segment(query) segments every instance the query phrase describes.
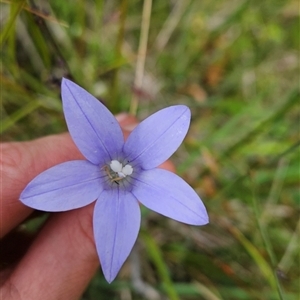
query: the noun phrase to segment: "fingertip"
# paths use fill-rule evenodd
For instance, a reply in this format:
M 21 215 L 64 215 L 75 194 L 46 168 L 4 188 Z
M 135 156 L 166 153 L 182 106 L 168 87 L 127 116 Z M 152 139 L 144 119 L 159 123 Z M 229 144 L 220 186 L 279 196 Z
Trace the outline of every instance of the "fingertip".
M 167 170 L 173 173 L 176 173 L 176 169 L 174 164 L 169 160 L 166 161 L 157 167 L 159 168 Z
M 124 129 L 128 131 L 132 131 L 138 124 L 138 121 L 136 117 L 132 115 L 125 113 L 121 113 L 117 115 L 116 114 L 116 118 L 123 130 Z

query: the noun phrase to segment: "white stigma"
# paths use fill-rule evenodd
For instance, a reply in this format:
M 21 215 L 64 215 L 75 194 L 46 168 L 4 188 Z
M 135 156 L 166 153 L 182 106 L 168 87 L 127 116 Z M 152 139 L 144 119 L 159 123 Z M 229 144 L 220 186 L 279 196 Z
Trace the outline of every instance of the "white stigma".
M 133 169 L 131 165 L 128 164 L 123 167 L 123 165 L 117 160 L 112 160 L 110 164 L 110 166 L 111 170 L 118 174 L 119 177 L 122 178 L 126 177 L 127 176 L 132 174 L 133 173 Z

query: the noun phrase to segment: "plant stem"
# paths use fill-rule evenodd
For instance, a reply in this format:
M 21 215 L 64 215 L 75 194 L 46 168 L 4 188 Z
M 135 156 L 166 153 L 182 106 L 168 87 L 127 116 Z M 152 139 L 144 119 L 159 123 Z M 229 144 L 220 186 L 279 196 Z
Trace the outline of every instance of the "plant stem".
M 123 41 L 124 39 L 125 25 L 126 15 L 127 17 L 128 0 L 122 0 L 121 7 L 120 11 L 121 11 L 119 26 L 119 30 L 115 49 L 115 61 L 119 62 L 120 58 L 121 58 Z M 119 112 L 118 97 L 118 82 L 119 68 L 116 68 L 113 74 L 113 77 L 111 87 L 111 97 L 109 105 L 110 110 L 114 113 L 115 113 Z
M 149 29 L 151 16 L 152 4 L 152 0 L 145 0 L 144 2 L 142 19 L 141 30 L 141 34 L 139 42 L 139 46 L 138 50 L 136 68 L 134 84 L 134 90 L 130 106 L 130 110 L 129 110 L 132 115 L 136 115 L 138 106 L 139 98 L 138 94 L 134 91 L 139 91 L 142 87 L 143 80 L 144 74 L 145 61 L 147 52 L 147 48 Z

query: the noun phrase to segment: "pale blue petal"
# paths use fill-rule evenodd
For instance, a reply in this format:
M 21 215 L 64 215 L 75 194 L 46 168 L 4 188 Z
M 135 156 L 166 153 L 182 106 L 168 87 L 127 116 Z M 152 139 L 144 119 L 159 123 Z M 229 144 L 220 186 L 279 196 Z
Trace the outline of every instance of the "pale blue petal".
M 109 283 L 113 281 L 125 261 L 130 253 L 133 246 L 136 240 L 140 226 L 140 210 L 138 202 L 132 194 L 116 189 L 103 191 L 95 205 L 93 223 L 96 246 L 103 272 L 106 279 Z
M 30 182 L 23 191 L 20 196 L 20 200 L 26 205 L 35 209 L 52 212 L 57 211 L 63 211 L 70 210 L 85 206 L 96 200 L 103 189 L 103 187 L 100 168 L 85 160 L 79 160 L 75 161 L 70 161 L 55 166 L 41 173 Z
M 78 85 L 66 79 L 63 79 L 62 84 L 62 94 L 64 114 L 68 127 L 70 133 L 75 143 L 83 155 L 91 162 L 95 164 L 101 164 L 106 163 L 118 157 L 123 146 L 124 140 L 121 129 L 116 119 L 104 105 L 94 97 Z
M 140 165 L 144 169 L 151 169 L 158 166 L 165 161 L 175 152 L 182 142 L 187 133 L 189 127 L 191 114 L 189 108 L 183 105 L 179 105 L 173 106 L 161 110 L 147 118 L 137 126 L 129 136 L 124 146 L 124 151 L 126 160 L 131 163 Z
M 132 193 L 141 203 L 150 209 L 170 218 L 187 224 L 196 225 L 203 225 L 208 223 L 208 217 L 206 209 L 200 198 L 196 193 L 185 181 L 175 174 L 165 170 L 159 169 L 152 169 L 141 173 L 138 178 L 135 179 L 133 184 Z

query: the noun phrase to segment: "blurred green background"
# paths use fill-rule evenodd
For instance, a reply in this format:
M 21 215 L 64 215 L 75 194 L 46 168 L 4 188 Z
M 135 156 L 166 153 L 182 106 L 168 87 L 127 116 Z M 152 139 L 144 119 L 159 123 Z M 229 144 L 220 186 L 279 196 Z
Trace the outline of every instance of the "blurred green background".
M 188 0 L 150 1 L 125 0 L 119 1 L 78 0 L 70 1 L 53 0 L 47 1 L 1 0 L 1 79 L 2 141 L 25 140 L 66 131 L 60 96 L 60 81 L 63 76 L 71 79 L 100 99 L 115 113 L 123 111 L 133 113 L 141 120 L 161 108 L 175 104 L 187 104 L 192 110 L 192 124 L 185 142 L 172 158 L 178 172 L 200 195 L 209 212 L 210 224 L 203 227 L 188 226 L 171 220 L 142 208 L 143 218 L 142 226 L 136 247 L 115 281 L 109 286 L 99 270 L 81 299 L 205 299 L 209 300 L 224 299 L 299 299 L 299 140 L 299 2 L 295 0 L 209 1 Z

